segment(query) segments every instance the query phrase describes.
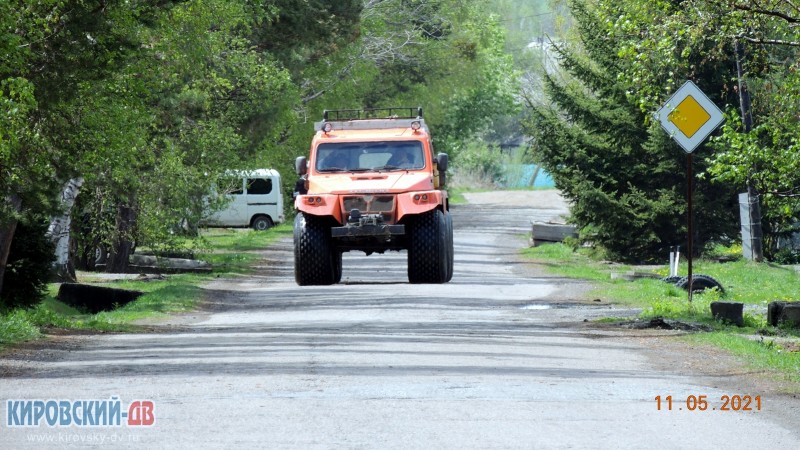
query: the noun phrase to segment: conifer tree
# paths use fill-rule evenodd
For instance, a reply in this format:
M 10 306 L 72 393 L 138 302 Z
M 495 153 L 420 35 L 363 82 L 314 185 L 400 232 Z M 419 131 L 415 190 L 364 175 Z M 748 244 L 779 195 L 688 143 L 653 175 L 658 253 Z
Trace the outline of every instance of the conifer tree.
M 612 259 L 628 261 L 664 261 L 671 247 L 686 242 L 686 185 L 686 157 L 627 91 L 627 86 L 619 82 L 616 75 L 622 70 L 613 42 L 607 38 L 596 16 L 590 13 L 583 1 L 573 1 L 571 5 L 582 46 L 554 45 L 564 74 L 545 74 L 545 91 L 550 104 L 543 105 L 528 101 L 530 115 L 525 124 L 527 132 L 533 139 L 530 156 L 551 174 L 557 186 L 571 203 L 571 219 L 579 228 L 581 238 L 605 249 Z M 728 186 L 695 182 L 695 249 L 716 238 L 734 235 L 737 226 L 735 196 Z M 702 172 L 705 165 L 704 158 L 697 157 L 694 166 L 695 173 Z

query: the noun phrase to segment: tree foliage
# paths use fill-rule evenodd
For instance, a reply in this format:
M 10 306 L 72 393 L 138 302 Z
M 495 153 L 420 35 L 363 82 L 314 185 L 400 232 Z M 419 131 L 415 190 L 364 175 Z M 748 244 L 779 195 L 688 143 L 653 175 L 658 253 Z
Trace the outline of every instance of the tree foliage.
M 108 270 L 124 270 L 128 255 L 136 246 L 167 247 L 174 244 L 181 222 L 194 222 L 207 212 L 201 199 L 226 170 L 277 167 L 291 185 L 292 160 L 306 150 L 314 122 L 323 109 L 423 105 L 431 125 L 443 129 L 441 147 L 451 147 L 491 128 L 492 119 L 514 107 L 514 74 L 502 49 L 502 32 L 481 1 L 387 0 L 302 1 L 200 0 L 102 2 L 87 0 L 2 1 L 0 5 L 0 198 L 0 253 L 11 242 L 17 222 L 56 212 L 59 188 L 66 180 L 80 176 L 85 182 L 75 208 L 74 230 L 79 256 L 89 266 L 98 247 L 109 250 Z
M 798 52 L 800 48 L 800 12 L 794 3 L 782 0 L 653 1 L 628 0 L 621 2 L 598 1 L 597 13 L 603 18 L 607 37 L 621 43 L 618 53 L 625 65 L 618 75 L 619 79 L 629 84 L 631 96 L 635 97 L 643 111 L 653 111 L 686 79 L 693 79 L 722 107 L 727 110 L 728 119 L 718 136 L 712 140 L 706 179 L 729 183 L 742 192 L 750 185 L 761 198 L 766 244 L 765 251 L 767 258 L 777 253 L 777 238 L 793 230 L 800 212 L 800 176 L 797 171 L 796 140 L 800 127 L 798 120 Z M 744 129 L 739 93 L 746 90 L 752 98 L 752 109 L 745 113 L 752 118 L 752 130 Z M 737 47 L 743 49 L 738 56 L 743 75 L 739 78 L 736 70 Z
M 633 86 L 619 79 L 627 65 L 621 55 L 624 41 L 609 38 L 603 27 L 602 17 L 588 2 L 574 1 L 571 5 L 581 46 L 555 46 L 564 74 L 545 74 L 545 83 L 550 105 L 529 101 L 530 118 L 525 127 L 533 139 L 531 154 L 550 174 L 571 204 L 571 218 L 580 228 L 582 238 L 603 247 L 615 259 L 633 261 L 662 261 L 671 246 L 682 245 L 686 235 L 686 179 L 685 156 L 639 106 L 639 97 L 629 95 Z M 727 185 L 697 184 L 695 191 L 697 235 L 698 248 L 713 238 L 728 235 L 734 227 L 734 197 Z M 695 170 L 703 170 L 705 163 L 700 159 Z

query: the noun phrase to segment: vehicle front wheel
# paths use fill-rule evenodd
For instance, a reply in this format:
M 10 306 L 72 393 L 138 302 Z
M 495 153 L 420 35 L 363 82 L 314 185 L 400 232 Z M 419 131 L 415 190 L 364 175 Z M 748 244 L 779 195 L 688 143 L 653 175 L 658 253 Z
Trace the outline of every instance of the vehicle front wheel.
M 332 247 L 330 227 L 326 225 L 323 219 L 300 212 L 296 216 L 294 226 L 294 267 L 296 283 L 301 286 L 310 285 L 328 285 L 336 283 L 341 276 L 341 254 Z M 336 257 L 338 253 L 338 261 Z
M 408 278 L 411 283 L 446 283 L 451 275 L 448 271 L 452 252 L 451 242 L 448 238 L 448 226 L 443 212 L 439 210 L 434 210 L 417 216 L 410 224 L 410 239 L 408 251 Z

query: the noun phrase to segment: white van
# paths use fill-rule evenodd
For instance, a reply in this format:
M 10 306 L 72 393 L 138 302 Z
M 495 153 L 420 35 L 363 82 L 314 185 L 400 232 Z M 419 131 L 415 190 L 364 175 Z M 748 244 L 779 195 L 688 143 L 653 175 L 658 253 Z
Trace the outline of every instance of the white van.
M 285 220 L 281 178 L 279 173 L 273 169 L 259 169 L 250 171 L 232 172 L 222 188 L 226 196 L 231 199 L 225 208 L 212 214 L 201 222 L 204 226 L 232 227 L 251 227 L 256 230 L 265 230 Z

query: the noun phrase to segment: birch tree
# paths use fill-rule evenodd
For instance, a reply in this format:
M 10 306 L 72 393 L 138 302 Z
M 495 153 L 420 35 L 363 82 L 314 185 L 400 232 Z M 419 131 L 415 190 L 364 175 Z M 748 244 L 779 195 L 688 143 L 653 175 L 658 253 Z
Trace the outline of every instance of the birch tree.
M 54 275 L 57 280 L 63 282 L 76 282 L 75 268 L 72 264 L 71 255 L 71 245 L 70 234 L 73 208 L 77 197 L 84 182 L 84 178 L 76 178 L 69 180 L 63 188 L 60 203 L 62 213 L 52 219 L 48 228 L 47 235 L 54 243 L 55 249 Z

